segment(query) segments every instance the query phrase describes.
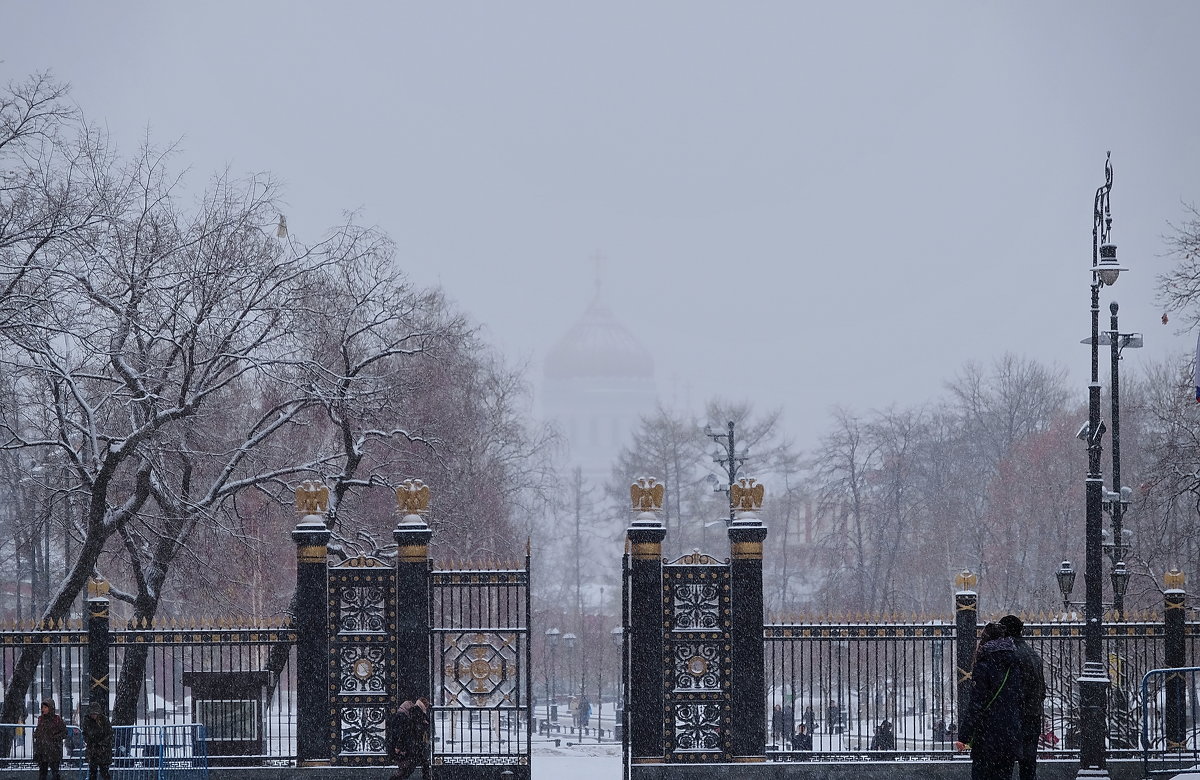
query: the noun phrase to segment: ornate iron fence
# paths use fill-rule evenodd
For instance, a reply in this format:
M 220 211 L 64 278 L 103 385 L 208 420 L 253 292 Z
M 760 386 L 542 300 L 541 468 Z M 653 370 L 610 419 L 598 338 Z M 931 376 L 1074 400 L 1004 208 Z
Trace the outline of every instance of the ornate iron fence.
M 864 758 L 950 758 L 959 717 L 954 666 L 959 639 L 955 625 L 946 621 L 915 621 L 901 622 L 825 622 L 764 625 L 768 735 L 767 755 L 778 760 L 841 760 L 852 754 Z M 1163 701 L 1144 701 L 1140 686 L 1146 671 L 1167 665 L 1164 623 L 1145 619 L 1105 623 L 1105 657 L 1111 682 L 1108 701 L 1109 755 L 1114 758 L 1140 758 L 1142 718 L 1148 714 L 1154 750 L 1166 750 L 1161 728 Z M 1075 758 L 1078 750 L 1078 685 L 1083 662 L 1083 625 L 1080 621 L 1044 621 L 1026 623 L 1023 634 L 1027 642 L 1042 657 L 1047 687 L 1044 714 L 1043 757 Z M 1200 705 L 1190 687 L 1186 692 L 1189 715 L 1188 745 L 1195 748 Z M 1188 658 L 1195 658 L 1200 645 L 1200 622 L 1187 622 L 1184 627 Z M 812 750 L 793 751 L 791 737 L 802 724 L 812 736 Z M 973 648 L 975 636 L 962 638 Z

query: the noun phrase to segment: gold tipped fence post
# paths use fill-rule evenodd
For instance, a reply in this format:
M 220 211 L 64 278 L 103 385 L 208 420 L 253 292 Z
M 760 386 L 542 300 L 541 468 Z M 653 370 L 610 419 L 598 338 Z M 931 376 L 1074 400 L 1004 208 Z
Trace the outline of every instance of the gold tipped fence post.
M 329 505 L 329 489 L 320 482 L 310 480 L 301 484 L 295 491 L 295 505 L 299 520 L 292 533 L 297 550 L 296 608 L 294 618 L 297 635 L 297 710 L 296 733 L 298 766 L 326 765 L 330 758 L 328 723 L 329 698 L 326 686 L 328 642 L 328 597 L 327 548 L 331 534 L 326 521 Z
M 972 662 L 977 638 L 978 598 L 976 590 L 978 577 L 969 570 L 964 570 L 955 577 L 955 615 L 956 671 L 955 675 L 957 711 L 957 719 L 960 724 L 969 703 Z

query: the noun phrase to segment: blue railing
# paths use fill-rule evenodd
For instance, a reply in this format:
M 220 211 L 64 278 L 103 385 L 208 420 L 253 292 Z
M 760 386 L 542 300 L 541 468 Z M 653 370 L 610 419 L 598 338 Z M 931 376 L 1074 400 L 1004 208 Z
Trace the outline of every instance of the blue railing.
M 1158 668 L 1147 671 L 1142 678 L 1141 693 L 1144 705 L 1141 726 L 1141 744 L 1143 755 L 1143 769 L 1147 776 L 1157 773 L 1174 773 L 1200 764 L 1200 742 L 1197 732 L 1200 727 L 1196 683 L 1200 667 Z M 1174 691 L 1173 714 L 1168 706 L 1168 687 L 1173 683 L 1177 684 Z M 1151 680 L 1162 680 L 1155 688 L 1151 691 Z M 1174 724 L 1168 723 L 1173 716 Z

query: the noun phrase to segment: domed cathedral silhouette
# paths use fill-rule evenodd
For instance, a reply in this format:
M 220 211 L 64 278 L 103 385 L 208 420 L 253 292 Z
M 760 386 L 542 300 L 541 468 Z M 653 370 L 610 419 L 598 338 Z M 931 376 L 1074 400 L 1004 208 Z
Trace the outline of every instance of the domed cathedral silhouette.
M 549 351 L 544 360 L 542 408 L 544 418 L 555 423 L 568 443 L 568 464 L 581 469 L 584 478 L 593 486 L 600 487 L 609 479 L 617 454 L 628 444 L 640 418 L 653 412 L 657 399 L 653 356 L 614 315 L 608 304 L 601 278 L 601 262 L 597 257 L 593 297 L 581 317 Z

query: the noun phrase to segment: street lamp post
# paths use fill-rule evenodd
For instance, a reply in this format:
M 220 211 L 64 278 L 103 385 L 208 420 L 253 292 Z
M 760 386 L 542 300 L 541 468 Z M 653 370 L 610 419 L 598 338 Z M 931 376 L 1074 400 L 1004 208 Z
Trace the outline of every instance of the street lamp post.
M 568 652 L 569 658 L 569 667 L 568 678 L 569 682 L 568 697 L 568 705 L 572 718 L 573 725 L 578 725 L 578 716 L 577 711 L 571 711 L 570 701 L 574 694 L 575 686 L 574 686 L 576 666 L 576 654 L 575 650 L 577 636 L 573 633 L 566 633 L 562 635 L 563 643 Z M 582 691 L 582 684 L 580 687 Z
M 1092 277 L 1090 288 L 1091 300 L 1091 366 L 1089 390 L 1089 416 L 1086 431 L 1088 470 L 1086 478 L 1084 667 L 1079 679 L 1081 751 L 1077 777 L 1107 777 L 1105 740 L 1107 735 L 1106 697 L 1109 678 L 1102 659 L 1103 619 L 1102 545 L 1104 489 L 1101 464 L 1103 425 L 1101 419 L 1099 373 L 1099 296 L 1101 287 L 1115 283 L 1122 268 L 1118 265 L 1116 247 L 1109 239 L 1111 219 L 1109 198 L 1113 179 L 1111 162 L 1106 157 L 1104 185 L 1097 189 L 1094 202 Z
M 744 447 L 740 455 L 736 450 L 735 423 L 731 419 L 727 424 L 727 432 L 722 433 L 714 432 L 710 426 L 706 425 L 704 429 L 704 434 L 719 445 L 711 459 L 725 470 L 728 482 L 723 487 L 717 482 L 714 486 L 714 492 L 723 492 L 728 496 L 729 504 L 728 524 L 732 524 L 735 519 L 735 507 L 732 497 L 732 488 L 737 482 L 740 467 L 748 458 L 748 451 Z M 720 451 L 723 444 L 725 452 Z
M 561 633 L 557 627 L 551 627 L 544 632 L 546 645 L 549 650 L 551 671 L 547 681 L 547 720 L 557 722 L 557 708 L 555 702 L 557 682 L 557 669 L 556 660 L 557 646 Z

